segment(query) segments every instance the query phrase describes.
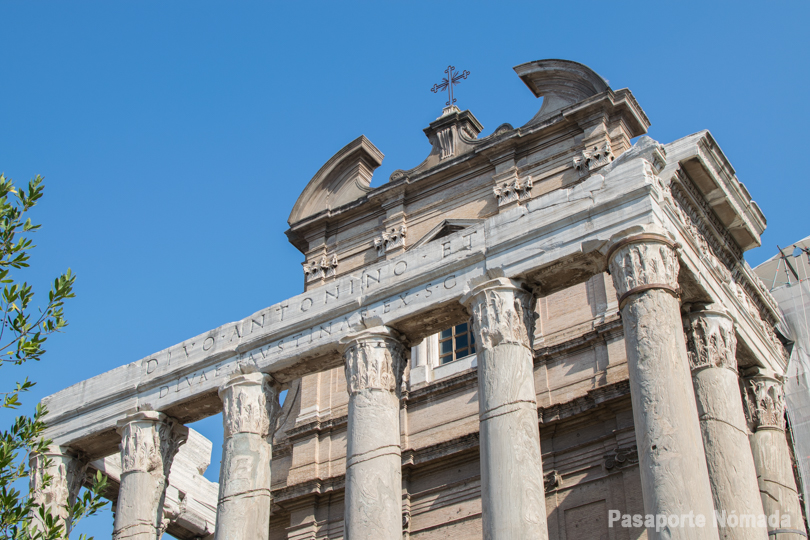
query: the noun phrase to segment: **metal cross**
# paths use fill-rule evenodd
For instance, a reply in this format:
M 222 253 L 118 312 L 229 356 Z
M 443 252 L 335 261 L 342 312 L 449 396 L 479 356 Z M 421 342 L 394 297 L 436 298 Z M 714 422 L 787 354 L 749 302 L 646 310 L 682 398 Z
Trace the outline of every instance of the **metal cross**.
M 453 66 L 448 66 L 448 68 L 443 72 L 447 74 L 447 77 L 442 79 L 442 82 L 434 85 L 430 90 L 435 93 L 447 89 L 449 99 L 445 104 L 449 106 L 452 105 L 457 101 L 453 96 L 453 86 L 459 84 L 461 79 L 466 79 L 470 72 L 466 70 L 460 73 L 454 73 L 455 67 Z

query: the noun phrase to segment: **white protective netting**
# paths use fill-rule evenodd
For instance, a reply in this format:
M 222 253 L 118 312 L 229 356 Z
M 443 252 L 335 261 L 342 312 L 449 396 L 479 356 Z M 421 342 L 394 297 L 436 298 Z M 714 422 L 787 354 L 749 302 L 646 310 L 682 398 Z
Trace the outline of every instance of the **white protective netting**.
M 795 455 L 802 484 L 801 488 L 805 507 L 805 515 L 810 516 L 810 438 L 810 280 L 804 280 L 775 288 L 771 292 L 781 307 L 789 327 L 790 337 L 794 344 L 787 370 L 785 385 L 785 396 L 788 419 L 790 423 Z

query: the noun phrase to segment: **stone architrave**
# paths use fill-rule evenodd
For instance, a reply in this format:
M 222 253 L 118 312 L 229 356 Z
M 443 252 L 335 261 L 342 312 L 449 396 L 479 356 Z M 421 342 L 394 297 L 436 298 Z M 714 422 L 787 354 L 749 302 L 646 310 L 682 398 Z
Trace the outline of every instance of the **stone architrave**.
M 718 530 L 721 540 L 766 540 L 768 536 L 767 526 L 756 521 L 763 513 L 754 461 L 747 442 L 748 433 L 739 382 L 736 357 L 736 338 L 733 321 L 726 313 L 713 309 L 702 309 L 686 314 L 683 318 L 688 354 L 715 509 L 718 514 Z M 732 527 L 727 518 L 733 516 L 756 516 L 754 522 L 741 527 L 737 522 Z
M 57 523 L 63 526 L 63 537 L 67 537 L 70 532 L 71 526 L 69 518 L 68 506 L 72 505 L 81 487 L 87 465 L 83 463 L 66 448 L 55 446 L 49 446 L 46 452 L 41 454 L 35 453 L 30 454 L 30 492 L 36 504 L 45 508 L 49 514 L 57 519 Z M 45 531 L 38 512 L 34 512 L 32 516 L 33 525 L 37 530 Z M 50 477 L 49 482 L 45 482 L 45 477 Z
M 750 442 L 759 483 L 759 488 L 764 512 L 769 519 L 768 524 L 769 533 L 772 540 L 803 540 L 807 538 L 789 450 L 785 430 L 785 405 L 783 385 L 781 378 L 774 374 L 757 373 L 746 380 L 748 399 L 754 431 L 750 438 Z
M 118 499 L 115 511 L 113 540 L 155 540 L 160 538 L 165 528 L 163 520 L 163 506 L 168 478 L 172 462 L 180 446 L 187 438 L 188 428 L 155 411 L 145 411 L 132 414 L 118 422 L 118 430 L 121 436 L 121 458 L 122 472 Z
M 400 393 L 407 352 L 395 330 L 381 326 L 363 331 L 342 340 L 344 346 L 345 371 L 349 396 L 347 438 L 344 532 L 346 540 L 402 540 L 402 487 L 400 429 Z
M 272 504 L 271 489 L 271 473 L 272 445 L 271 422 L 278 408 L 278 390 L 267 375 L 260 373 L 250 373 L 236 376 L 220 388 L 219 394 L 223 402 L 224 440 L 220 474 L 216 532 L 216 540 L 267 540 L 269 533 L 269 522 Z
M 471 314 L 477 347 L 479 389 L 480 453 L 483 538 L 487 540 L 531 539 L 546 540 L 548 536 L 536 395 L 534 382 L 532 338 L 534 329 L 534 297 L 517 282 L 506 278 L 497 278 L 478 284 L 472 283 L 472 290 L 461 300 Z
M 636 437 L 639 450 L 643 498 L 646 514 L 669 516 L 691 515 L 704 517 L 705 527 L 673 527 L 668 524 L 661 528 L 648 529 L 647 534 L 652 540 L 681 538 L 715 540 L 719 539 L 717 529 L 713 524 L 713 502 L 682 326 L 677 280 L 679 267 L 674 244 L 663 235 L 646 233 L 617 239 L 608 251 L 607 260 L 619 301 L 624 332 Z

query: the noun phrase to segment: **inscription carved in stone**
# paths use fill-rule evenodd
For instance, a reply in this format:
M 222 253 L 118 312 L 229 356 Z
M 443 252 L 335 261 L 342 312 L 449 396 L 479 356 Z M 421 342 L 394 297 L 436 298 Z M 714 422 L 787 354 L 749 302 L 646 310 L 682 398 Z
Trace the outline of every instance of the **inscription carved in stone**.
M 737 367 L 736 356 L 736 337 L 731 319 L 722 313 L 707 311 L 687 314 L 684 318 L 684 329 L 690 366 L 692 370 L 708 367 L 724 367 L 736 371 Z
M 626 244 L 613 251 L 610 257 L 609 264 L 614 286 L 620 298 L 624 295 L 636 288 L 649 285 L 659 285 L 675 290 L 678 286 L 677 282 L 679 267 L 674 248 L 666 243 L 652 240 L 642 240 Z
M 580 155 L 573 158 L 573 164 L 581 178 L 591 172 L 608 164 L 614 160 L 614 157 L 610 143 L 607 141 L 601 144 L 591 146 L 582 151 Z
M 475 335 L 483 348 L 491 348 L 504 343 L 512 343 L 531 348 L 535 325 L 534 296 L 507 279 L 501 278 L 491 283 L 492 287 L 486 287 L 487 284 L 482 285 L 480 290 L 473 290 L 467 302 L 472 316 Z
M 754 377 L 749 380 L 749 384 L 747 389 L 748 403 L 755 430 L 764 428 L 785 429 L 785 404 L 783 383 L 769 377 Z
M 403 345 L 395 339 L 381 335 L 370 334 L 353 341 L 347 346 L 344 352 L 345 366 L 345 374 L 349 393 L 354 394 L 367 389 L 375 389 L 399 392 L 406 362 L 405 349 Z

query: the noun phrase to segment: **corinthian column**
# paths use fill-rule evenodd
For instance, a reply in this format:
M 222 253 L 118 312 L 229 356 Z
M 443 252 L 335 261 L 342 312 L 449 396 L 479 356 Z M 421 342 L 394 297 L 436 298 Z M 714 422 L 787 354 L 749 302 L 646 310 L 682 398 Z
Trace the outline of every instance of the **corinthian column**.
M 270 384 L 270 378 L 262 373 L 252 373 L 236 376 L 220 388 L 219 393 L 223 403 L 224 440 L 220 474 L 216 529 L 216 540 L 266 540 L 269 535 L 269 522 L 272 503 L 271 494 L 271 468 L 272 450 L 271 419 L 278 408 L 278 388 Z
M 636 437 L 639 454 L 644 506 L 647 514 L 670 516 L 702 515 L 707 525 L 702 527 L 665 527 L 646 530 L 650 539 L 718 539 L 717 529 L 713 525 L 713 502 L 682 326 L 679 301 L 677 297 L 679 266 L 672 242 L 658 234 L 643 234 L 618 240 L 608 251 L 607 259 L 619 301 L 624 332 Z
M 118 422 L 118 431 L 122 437 L 121 450 L 122 469 L 119 494 L 115 515 L 113 539 L 157 540 L 163 534 L 163 506 L 168 477 L 173 459 L 180 445 L 184 443 L 188 434 L 188 428 L 153 410 L 133 414 Z
M 402 490 L 400 434 L 400 390 L 406 359 L 404 346 L 400 343 L 398 334 L 390 328 L 380 326 L 343 339 L 346 377 L 349 395 L 344 525 L 344 532 L 346 540 L 402 540 Z
M 768 534 L 766 526 L 757 520 L 763 513 L 754 461 L 748 445 L 748 433 L 737 371 L 736 340 L 732 319 L 722 311 L 704 309 L 684 315 L 684 329 L 697 406 L 715 509 L 718 513 L 719 534 L 722 540 L 767 540 Z M 754 516 L 744 524 L 728 522 L 728 516 Z
M 763 509 L 768 518 L 769 535 L 772 540 L 806 540 L 806 533 L 785 432 L 785 405 L 782 380 L 776 374 L 771 375 L 760 372 L 748 379 L 747 389 L 754 429 L 754 433 L 749 437 L 758 479 Z
M 536 397 L 534 381 L 532 339 L 534 328 L 533 296 L 512 279 L 498 278 L 477 285 L 460 300 L 471 313 L 478 351 L 478 383 L 483 536 L 485 540 L 538 539 L 546 540 L 548 536 Z
M 43 454 L 32 453 L 30 457 L 30 491 L 35 504 L 39 507 L 44 507 L 46 512 L 57 519 L 56 524 L 62 526 L 62 534 L 59 538 L 66 538 L 70 532 L 71 524 L 69 518 L 68 506 L 72 505 L 81 487 L 87 464 L 82 464 L 68 449 L 57 446 L 49 446 Z M 46 529 L 39 516 L 38 510 L 34 510 L 32 517 L 33 525 L 39 531 L 46 533 Z M 45 477 L 50 477 L 50 482 L 45 482 Z

